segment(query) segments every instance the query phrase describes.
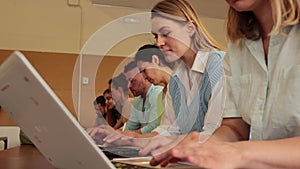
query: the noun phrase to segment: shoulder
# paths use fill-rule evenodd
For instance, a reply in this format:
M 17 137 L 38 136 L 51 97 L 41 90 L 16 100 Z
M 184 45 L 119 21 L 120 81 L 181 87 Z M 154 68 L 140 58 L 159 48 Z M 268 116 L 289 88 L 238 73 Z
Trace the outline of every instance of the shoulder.
M 160 93 L 163 89 L 165 87 L 158 85 L 153 85 L 151 86 L 152 90 L 151 88 L 151 93 Z
M 283 28 L 283 32 L 289 36 L 296 37 L 294 36 L 299 37 L 300 33 L 300 23 L 298 23 L 298 24 L 288 27 Z M 300 39 L 298 38 L 297 38 L 295 39 Z
M 211 59 L 223 60 L 226 54 L 226 52 L 224 51 L 214 49 L 210 51 L 208 55 L 208 58 Z
M 154 102 L 158 100 L 159 95 L 163 92 L 163 88 L 164 88 L 163 86 L 155 85 L 153 85 L 151 90 L 148 94 L 147 98 L 148 98 L 150 102 Z

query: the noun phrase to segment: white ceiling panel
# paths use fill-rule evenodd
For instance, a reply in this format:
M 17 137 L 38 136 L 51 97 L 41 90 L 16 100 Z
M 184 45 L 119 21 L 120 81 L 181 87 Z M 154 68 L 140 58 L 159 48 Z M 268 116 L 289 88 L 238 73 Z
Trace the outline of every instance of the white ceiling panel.
M 192 5 L 197 12 L 201 16 L 213 18 L 218 18 L 223 19 L 226 17 L 227 13 L 227 5 L 225 1 L 226 0 L 188 0 Z M 150 10 L 156 3 L 160 1 L 161 0 L 91 0 L 92 3 L 96 5 L 101 5 L 119 7 L 133 8 L 140 9 Z

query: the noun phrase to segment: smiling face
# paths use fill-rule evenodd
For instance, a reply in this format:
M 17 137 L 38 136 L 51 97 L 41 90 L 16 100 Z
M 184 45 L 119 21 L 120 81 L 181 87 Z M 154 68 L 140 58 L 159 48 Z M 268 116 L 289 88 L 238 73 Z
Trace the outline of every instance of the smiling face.
M 187 52 L 191 45 L 191 35 L 195 32 L 191 32 L 189 28 L 187 23 L 180 23 L 176 21 L 162 17 L 157 16 L 152 18 L 151 23 L 151 30 L 156 40 L 156 44 L 162 51 L 164 53 L 165 59 L 168 62 L 173 62 L 177 60 L 183 56 Z
M 105 92 L 104 97 L 106 101 L 106 103 L 105 101 L 107 109 L 109 109 L 109 110 L 113 108 L 114 108 L 115 105 L 114 104 L 112 97 L 112 93 L 106 93 Z

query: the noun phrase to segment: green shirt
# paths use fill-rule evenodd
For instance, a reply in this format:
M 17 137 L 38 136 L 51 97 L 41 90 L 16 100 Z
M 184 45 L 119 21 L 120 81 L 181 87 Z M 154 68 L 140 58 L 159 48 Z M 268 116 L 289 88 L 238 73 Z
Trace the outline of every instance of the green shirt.
M 151 85 L 146 95 L 146 98 L 144 106 L 143 103 L 143 99 L 141 96 L 135 97 L 134 101 L 133 102 L 132 108 L 128 122 L 126 124 L 125 130 L 137 130 L 141 128 L 141 133 L 144 134 L 149 133 L 159 125 L 161 117 L 164 111 L 164 109 L 163 87 L 159 86 Z

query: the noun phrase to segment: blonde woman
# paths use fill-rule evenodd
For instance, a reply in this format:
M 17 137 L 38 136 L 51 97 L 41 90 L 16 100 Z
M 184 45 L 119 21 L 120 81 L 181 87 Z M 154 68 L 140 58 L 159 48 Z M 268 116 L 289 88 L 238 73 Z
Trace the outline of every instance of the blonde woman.
M 204 168 L 300 168 L 299 158 L 300 160 L 300 109 L 299 105 L 300 95 L 300 89 L 299 85 L 300 79 L 300 26 L 299 22 L 300 18 L 300 0 L 226 0 L 230 7 L 228 14 L 227 30 L 230 41 L 228 49 L 228 58 L 225 59 L 229 69 L 226 72 L 226 91 L 227 97 L 223 121 L 221 126 L 206 143 L 199 144 L 199 138 L 200 134 L 195 132 L 188 135 L 183 142 L 166 153 L 155 156 L 150 163 L 154 165 L 160 164 L 165 166 L 171 161 L 175 161 L 179 159 L 186 160 Z
M 224 55 L 223 48 L 210 36 L 201 23 L 198 16 L 189 3 L 184 0 L 165 0 L 160 2 L 152 9 L 151 22 L 151 30 L 156 40 L 156 44 L 164 54 L 165 60 L 171 62 L 180 61 L 170 78 L 168 91 L 166 97 L 166 104 L 165 113 L 163 117 L 161 125 L 154 131 L 162 135 L 168 136 L 185 134 L 193 131 L 206 132 L 209 136 L 219 126 L 222 110 L 221 110 L 222 72 L 222 67 L 221 63 Z

